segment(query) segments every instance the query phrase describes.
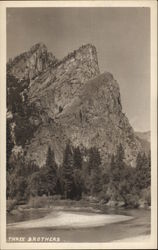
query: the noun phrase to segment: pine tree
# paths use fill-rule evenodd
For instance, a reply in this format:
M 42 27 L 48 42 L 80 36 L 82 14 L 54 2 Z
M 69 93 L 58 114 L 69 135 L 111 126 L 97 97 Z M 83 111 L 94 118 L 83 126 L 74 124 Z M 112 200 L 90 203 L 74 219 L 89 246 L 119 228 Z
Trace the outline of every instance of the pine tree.
M 81 198 L 82 197 L 83 185 L 83 180 L 82 176 L 83 178 L 82 171 L 82 165 L 83 161 L 81 152 L 79 147 L 75 148 L 74 147 L 73 154 L 73 166 L 74 164 L 73 171 L 74 187 L 74 193 L 75 197 L 77 200 Z
M 149 157 L 147 157 L 144 152 L 144 154 L 140 154 L 140 152 L 137 156 L 136 165 L 136 184 L 138 189 L 143 189 L 149 187 L 151 183 L 151 165 L 150 152 L 148 156 Z
M 75 148 L 74 149 L 73 155 L 74 167 L 76 169 L 81 169 L 82 167 L 82 155 L 79 147 Z
M 69 143 L 67 143 L 64 153 L 63 161 L 62 172 L 62 177 L 64 196 L 66 199 L 71 198 L 73 198 L 74 194 L 73 193 L 74 182 L 73 177 L 73 155 L 72 150 Z
M 126 173 L 125 169 L 126 167 L 124 161 L 124 150 L 121 144 L 117 147 L 116 155 L 111 157 L 111 168 L 110 179 L 110 183 L 109 187 L 111 199 L 118 200 L 124 199 L 125 195 L 127 195 L 123 192 L 126 192 L 128 182 L 127 184 L 127 182 L 125 178 Z
M 56 166 L 54 153 L 50 146 L 49 145 L 47 154 L 46 159 L 46 167 L 56 172 Z
M 91 195 L 97 195 L 102 189 L 102 184 L 101 173 L 101 169 L 99 167 L 98 165 L 98 167 L 92 170 L 91 175 Z
M 90 149 L 89 156 L 89 160 L 88 167 L 90 178 L 90 191 L 91 195 L 95 195 L 101 191 L 101 171 L 99 167 L 100 167 L 101 163 L 101 159 L 100 154 L 97 148 L 95 147 L 94 147 Z
M 43 170 L 43 175 L 45 175 L 46 179 L 45 179 L 46 181 L 45 186 L 47 191 L 47 195 L 54 194 L 55 192 L 57 181 L 57 164 L 56 164 L 53 150 L 49 147 L 48 146 L 48 150 L 46 160 L 46 165 L 44 169 Z
M 101 163 L 101 159 L 100 154 L 97 148 L 95 147 L 94 147 L 90 149 L 89 154 L 89 162 L 88 166 L 89 174 L 91 174 L 91 171 L 98 168 L 98 165 L 99 167 Z
M 31 196 L 38 196 L 40 195 L 41 183 L 41 176 L 40 171 L 34 173 L 30 176 L 28 184 L 28 191 Z

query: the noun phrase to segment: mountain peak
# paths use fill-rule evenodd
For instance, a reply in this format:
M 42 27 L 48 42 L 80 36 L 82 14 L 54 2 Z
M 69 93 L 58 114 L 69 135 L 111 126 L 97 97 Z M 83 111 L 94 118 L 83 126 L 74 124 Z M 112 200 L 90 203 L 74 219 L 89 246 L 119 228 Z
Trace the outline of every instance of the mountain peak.
M 71 61 L 71 59 L 77 60 L 81 59 L 81 61 L 85 61 L 86 60 L 88 62 L 93 64 L 93 61 L 97 66 L 98 75 L 100 73 L 98 64 L 97 51 L 95 46 L 91 44 L 86 44 L 84 45 L 83 45 L 77 49 L 72 52 L 68 53 L 68 55 L 67 55 L 61 60 L 57 62 L 54 66 L 55 67 L 57 67 L 62 64 L 66 62 L 67 61 Z
M 80 47 L 79 49 L 75 50 L 62 59 L 52 66 L 31 83 L 30 87 L 29 96 L 31 100 L 36 100 L 40 95 L 41 100 L 44 99 L 46 95 L 50 95 L 50 104 L 44 101 L 45 105 L 46 110 L 49 106 L 51 114 L 53 116 L 57 114 L 59 110 L 59 106 L 62 106 L 63 109 L 71 101 L 82 85 L 83 85 L 88 81 L 94 78 L 100 74 L 96 50 L 94 46 L 88 44 Z M 52 96 L 56 96 L 55 101 L 52 98 Z M 51 109 L 50 107 L 51 104 Z
M 90 49 L 94 51 L 96 51 L 96 49 L 95 45 L 88 43 L 86 44 L 85 44 L 81 46 L 80 46 L 78 50 Z
M 47 48 L 45 44 L 41 42 L 34 44 L 30 49 L 29 51 L 33 52 L 39 49 L 43 49 L 47 50 Z
M 58 60 L 55 57 L 51 52 L 48 52 L 46 45 L 43 43 L 38 43 L 34 45 L 33 45 L 28 52 L 25 52 L 16 57 L 7 64 L 7 69 L 8 73 L 19 79 L 23 79 L 28 80 L 26 79 L 32 80 L 42 72 L 47 69 L 50 65 L 54 65 Z

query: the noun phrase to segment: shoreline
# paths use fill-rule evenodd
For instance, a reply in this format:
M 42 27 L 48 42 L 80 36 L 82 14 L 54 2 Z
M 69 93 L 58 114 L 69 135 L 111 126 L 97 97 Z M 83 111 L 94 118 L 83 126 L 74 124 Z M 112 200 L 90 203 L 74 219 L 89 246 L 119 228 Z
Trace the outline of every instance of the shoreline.
M 79 212 L 75 211 L 71 212 L 65 211 L 53 211 L 46 216 L 38 219 L 31 220 L 14 223 L 7 224 L 7 228 L 10 229 L 21 229 L 42 228 L 50 228 L 54 229 L 73 228 L 87 228 L 104 226 L 108 224 L 116 223 L 125 221 L 133 219 L 133 217 L 131 216 L 121 215 L 111 214 L 113 215 L 105 214 L 95 214 L 91 212 Z
M 76 204 L 70 205 L 72 204 L 67 204 L 61 205 L 57 204 L 49 205 L 51 206 L 39 207 L 37 208 L 20 205 L 9 213 L 7 213 L 7 226 L 10 226 L 10 224 L 15 224 L 25 222 L 25 223 L 30 221 L 31 220 L 39 220 L 49 216 L 51 214 L 56 213 L 54 212 L 67 213 L 74 213 L 81 214 L 82 216 L 83 213 L 96 215 L 113 215 L 130 217 L 135 218 L 135 216 L 132 211 L 134 210 L 139 212 L 140 214 L 140 211 L 145 210 L 150 211 L 150 208 L 136 208 L 138 209 L 119 207 L 114 207 L 92 203 L 92 204 L 87 203 L 85 206 L 81 206 L 81 204 Z M 31 214 L 35 214 L 35 216 L 30 216 L 30 212 Z M 13 217 L 10 221 L 9 217 Z
M 117 210 L 125 210 L 127 211 L 133 209 L 139 210 L 144 209 L 151 210 L 151 206 L 134 208 L 133 207 L 115 206 L 110 206 L 106 204 L 95 203 L 87 202 L 83 204 L 79 202 L 75 202 L 74 204 L 68 203 L 64 204 L 64 202 L 60 204 L 57 202 L 58 203 L 51 204 L 47 206 L 39 207 L 32 207 L 28 205 L 19 205 L 14 209 L 11 211 L 7 213 L 9 214 L 13 214 L 17 212 L 21 212 L 35 210 L 48 210 L 52 211 L 57 210 L 71 211 L 96 212 L 94 213 L 102 212 L 102 209 L 105 208 L 112 212 L 112 211 Z

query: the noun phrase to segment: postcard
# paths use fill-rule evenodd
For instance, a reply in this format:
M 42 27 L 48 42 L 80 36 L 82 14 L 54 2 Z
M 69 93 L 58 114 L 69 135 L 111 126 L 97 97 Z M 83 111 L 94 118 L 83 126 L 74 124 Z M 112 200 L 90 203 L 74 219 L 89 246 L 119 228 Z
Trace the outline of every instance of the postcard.
M 157 249 L 157 120 L 157 87 L 156 34 L 157 1 L 2 1 L 0 5 L 1 65 L 0 69 L 1 85 L 0 109 L 1 113 L 0 131 L 1 135 L 1 249 Z

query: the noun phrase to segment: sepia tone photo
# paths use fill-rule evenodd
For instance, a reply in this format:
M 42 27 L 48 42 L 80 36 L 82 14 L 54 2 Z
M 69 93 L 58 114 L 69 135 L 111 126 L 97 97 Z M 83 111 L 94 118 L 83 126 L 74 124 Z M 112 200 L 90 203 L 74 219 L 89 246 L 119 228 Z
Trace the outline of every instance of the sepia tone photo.
M 144 249 L 151 244 L 152 248 L 156 247 L 152 227 L 152 210 L 157 204 L 152 198 L 152 172 L 156 167 L 153 159 L 152 134 L 151 96 L 152 90 L 151 73 L 151 8 L 147 6 L 111 6 L 66 6 L 62 6 L 7 6 L 6 11 L 6 142 L 5 187 L 6 243 L 14 248 L 14 244 L 19 243 L 23 244 L 17 249 L 29 249 L 29 245 L 45 243 L 46 248 L 66 248 L 64 244 L 69 242 L 69 248 L 77 248 L 78 244 L 83 243 L 82 248 L 87 248 L 86 244 L 93 244 L 112 243 L 119 248 L 120 243 L 135 243 L 138 248 L 144 243 Z

